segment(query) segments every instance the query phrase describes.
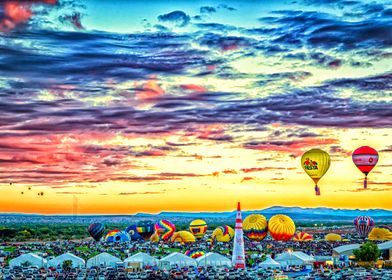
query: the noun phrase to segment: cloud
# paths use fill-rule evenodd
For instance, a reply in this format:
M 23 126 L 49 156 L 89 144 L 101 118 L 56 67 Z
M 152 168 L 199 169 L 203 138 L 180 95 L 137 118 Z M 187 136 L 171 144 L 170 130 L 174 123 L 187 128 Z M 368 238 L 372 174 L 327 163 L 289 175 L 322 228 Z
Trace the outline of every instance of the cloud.
M 213 7 L 209 6 L 203 6 L 201 7 L 200 8 L 200 13 L 204 14 L 203 13 L 209 14 L 210 13 L 215 13 L 216 11 L 217 10 Z
M 161 15 L 158 16 L 159 21 L 166 22 L 170 22 L 180 27 L 184 27 L 185 26 L 189 23 L 190 19 L 189 14 L 188 16 L 185 12 L 178 10 L 165 14 Z
M 122 192 L 118 194 L 121 195 L 149 195 L 162 194 L 166 192 Z

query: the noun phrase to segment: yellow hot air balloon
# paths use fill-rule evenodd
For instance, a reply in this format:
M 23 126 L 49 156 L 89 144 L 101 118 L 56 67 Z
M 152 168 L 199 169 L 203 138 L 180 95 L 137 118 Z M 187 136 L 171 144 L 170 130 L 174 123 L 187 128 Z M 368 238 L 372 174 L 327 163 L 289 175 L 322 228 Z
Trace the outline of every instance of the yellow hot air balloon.
M 293 238 L 294 241 L 300 241 L 298 242 L 307 241 L 312 241 L 313 239 L 312 235 L 309 234 L 305 232 L 299 232 L 295 234 Z
M 179 231 L 174 233 L 171 239 L 172 242 L 187 243 L 191 243 L 195 242 L 196 239 L 194 235 L 191 233 L 187 231 Z
M 326 240 L 324 241 L 342 241 L 342 237 L 338 234 L 332 233 L 330 233 L 326 235 L 324 239 Z
M 392 232 L 387 229 L 383 228 L 373 228 L 371 232 L 369 233 L 368 238 L 370 240 L 377 240 L 381 241 L 392 240 Z
M 294 223 L 292 219 L 285 215 L 279 214 L 272 217 L 271 217 L 268 223 L 268 229 L 270 234 L 273 238 L 274 240 L 281 241 L 286 241 L 290 240 L 293 236 L 295 232 L 296 228 Z
M 330 166 L 330 157 L 328 153 L 320 149 L 311 149 L 303 154 L 301 158 L 301 164 L 304 170 L 307 174 L 313 180 L 315 184 L 315 189 L 316 195 L 320 195 L 320 190 L 317 184 L 318 184 L 319 180 L 323 177 L 328 170 Z
M 204 220 L 198 219 L 191 222 L 189 227 L 189 231 L 198 239 L 202 238 L 205 234 L 207 230 L 207 224 Z
M 224 225 L 226 226 L 220 226 L 215 229 L 212 234 L 212 239 L 213 241 L 222 242 L 230 242 L 234 236 L 235 233 L 232 227 Z
M 159 241 L 159 236 L 157 232 L 156 232 L 153 234 L 152 235 L 150 238 L 150 241 L 154 243 L 160 242 Z
M 244 219 L 243 226 L 243 231 L 245 236 L 252 240 L 259 241 L 263 240 L 266 236 L 268 233 L 268 222 L 266 218 L 262 215 L 258 214 L 253 214 L 248 216 Z

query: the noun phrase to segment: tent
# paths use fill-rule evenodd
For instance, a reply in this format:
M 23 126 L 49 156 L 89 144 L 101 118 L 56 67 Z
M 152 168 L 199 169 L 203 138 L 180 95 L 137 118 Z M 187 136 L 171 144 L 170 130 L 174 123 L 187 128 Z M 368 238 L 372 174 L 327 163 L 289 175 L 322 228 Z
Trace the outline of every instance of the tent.
M 77 267 L 84 267 L 86 263 L 85 262 L 83 259 L 73 254 L 69 253 L 65 253 L 53 259 L 48 262 L 48 266 L 55 267 L 60 266 L 64 263 L 63 262 L 68 260 L 72 261 L 72 267 L 76 268 Z
M 353 256 L 353 250 L 357 249 L 362 245 L 358 244 L 349 244 L 347 245 L 339 246 L 333 249 L 333 256 L 339 256 L 344 255 L 349 256 Z
M 382 256 L 384 260 L 392 260 L 392 241 L 387 241 L 378 245 L 379 250 L 382 252 Z
M 295 251 L 291 253 L 287 252 L 280 254 L 275 258 L 275 261 L 279 262 L 282 266 L 291 265 L 302 265 L 311 263 L 315 261 L 316 260 L 312 257 L 300 251 Z
M 154 266 L 158 264 L 158 260 L 155 258 L 145 253 L 139 252 L 134 255 L 129 257 L 124 260 L 124 262 L 126 265 L 126 267 L 128 263 L 136 263 L 140 264 L 139 267 L 150 266 Z
M 28 266 L 46 267 L 47 263 L 47 261 L 43 258 L 37 255 L 32 253 L 27 253 L 29 254 L 24 254 L 17 257 L 11 260 L 10 259 L 9 265 L 11 268 L 17 266 L 21 266 L 28 263 L 30 265 Z
M 196 266 L 197 264 L 196 260 L 193 259 L 183 254 L 175 252 L 173 252 L 160 260 L 161 267 L 167 264 L 171 266 L 175 265 L 176 266 L 180 267 L 189 266 Z
M 265 261 L 264 261 L 258 265 L 258 267 L 267 269 L 268 268 L 279 268 L 281 267 L 280 263 L 279 263 L 271 258 L 272 257 L 268 255 Z
M 121 259 L 118 258 L 111 255 L 107 253 L 102 253 L 98 255 L 89 259 L 87 262 L 87 267 L 89 268 L 93 266 L 98 266 L 102 264 L 106 266 L 113 267 L 113 268 L 117 266 L 118 263 L 122 263 Z
M 232 264 L 231 260 L 217 253 L 210 252 L 196 259 L 198 266 L 219 266 L 230 267 L 233 265 Z

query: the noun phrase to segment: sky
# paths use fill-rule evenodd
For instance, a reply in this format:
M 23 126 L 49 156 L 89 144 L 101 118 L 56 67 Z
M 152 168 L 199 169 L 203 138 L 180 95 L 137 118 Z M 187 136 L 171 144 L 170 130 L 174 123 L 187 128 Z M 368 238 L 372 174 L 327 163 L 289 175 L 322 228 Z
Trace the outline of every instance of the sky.
M 275 205 L 284 206 L 349 208 L 360 209 L 378 208 L 391 209 L 392 179 L 392 2 L 349 0 L 246 1 L 109 1 L 37 0 L 33 1 L 1 1 L 0 10 L 0 212 L 67 214 L 129 214 L 142 212 L 155 213 L 162 211 L 223 211 L 235 209 L 238 200 L 245 209 L 261 209 Z M 331 154 L 331 167 L 319 183 L 321 195 L 315 196 L 313 182 L 303 171 L 300 161 L 301 155 L 312 148 L 319 148 Z M 364 144 L 379 151 L 379 162 L 369 175 L 368 189 L 363 189 L 363 175 L 352 162 L 351 153 Z

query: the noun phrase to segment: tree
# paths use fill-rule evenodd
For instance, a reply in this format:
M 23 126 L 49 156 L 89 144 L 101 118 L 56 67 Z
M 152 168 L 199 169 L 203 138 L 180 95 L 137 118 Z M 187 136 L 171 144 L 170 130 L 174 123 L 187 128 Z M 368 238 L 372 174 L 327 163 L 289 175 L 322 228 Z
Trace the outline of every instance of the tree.
M 357 249 L 353 250 L 353 252 L 357 261 L 365 261 L 369 262 L 373 261 L 377 261 L 377 260 L 381 254 L 381 253 L 377 245 L 373 243 L 369 242 L 364 243 L 366 244 L 361 245 L 359 249 Z
M 73 263 L 72 264 L 72 260 L 65 260 L 62 264 L 62 268 L 65 270 L 69 270 L 71 268 Z

